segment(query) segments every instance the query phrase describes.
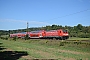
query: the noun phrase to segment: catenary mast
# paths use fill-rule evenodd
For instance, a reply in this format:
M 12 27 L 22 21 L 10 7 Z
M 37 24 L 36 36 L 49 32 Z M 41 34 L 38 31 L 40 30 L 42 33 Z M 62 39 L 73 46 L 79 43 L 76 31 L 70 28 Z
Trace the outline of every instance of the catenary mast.
M 28 29 L 29 23 L 27 21 L 27 35 L 28 33 Z

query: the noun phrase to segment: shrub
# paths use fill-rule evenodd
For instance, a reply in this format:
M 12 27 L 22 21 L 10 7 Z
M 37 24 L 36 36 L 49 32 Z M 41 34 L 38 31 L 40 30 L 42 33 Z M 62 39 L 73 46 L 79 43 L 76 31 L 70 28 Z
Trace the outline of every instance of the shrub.
M 8 37 L 0 37 L 0 38 L 4 40 L 8 40 Z
M 28 34 L 25 36 L 25 40 L 28 40 L 29 39 L 29 35 Z
M 64 42 L 61 41 L 59 46 L 64 46 Z
M 76 45 L 81 44 L 82 44 L 81 41 L 76 40 L 74 43 L 74 44 L 78 44 Z
M 17 36 L 13 37 L 13 40 L 16 41 L 17 37 L 15 37 Z
M 48 42 L 47 40 L 46 43 Z
M 8 37 L 6 37 L 5 40 L 8 40 Z

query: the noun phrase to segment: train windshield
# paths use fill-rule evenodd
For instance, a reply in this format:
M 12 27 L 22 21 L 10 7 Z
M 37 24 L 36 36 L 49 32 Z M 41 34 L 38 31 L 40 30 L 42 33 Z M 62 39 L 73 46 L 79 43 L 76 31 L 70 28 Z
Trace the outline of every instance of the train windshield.
M 64 33 L 67 33 L 67 30 L 63 30 Z

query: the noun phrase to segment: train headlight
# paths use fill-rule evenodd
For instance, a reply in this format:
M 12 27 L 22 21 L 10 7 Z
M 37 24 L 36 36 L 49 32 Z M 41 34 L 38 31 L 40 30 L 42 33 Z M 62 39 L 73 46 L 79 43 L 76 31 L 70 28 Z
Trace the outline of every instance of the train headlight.
M 69 35 L 67 34 L 62 34 L 65 35 Z

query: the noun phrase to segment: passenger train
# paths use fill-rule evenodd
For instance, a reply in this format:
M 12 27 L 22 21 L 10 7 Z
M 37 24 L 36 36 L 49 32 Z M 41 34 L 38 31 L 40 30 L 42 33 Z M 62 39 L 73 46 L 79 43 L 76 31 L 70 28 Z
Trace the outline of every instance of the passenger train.
M 48 30 L 50 31 L 42 30 L 36 31 L 26 32 L 18 33 L 10 34 L 10 36 L 11 38 L 17 36 L 15 37 L 22 38 L 24 38 L 27 34 L 31 40 L 32 38 L 35 39 L 35 38 L 40 39 L 58 39 L 62 40 L 63 39 L 64 40 L 69 38 L 69 35 L 67 30 L 60 29 L 58 30 Z

